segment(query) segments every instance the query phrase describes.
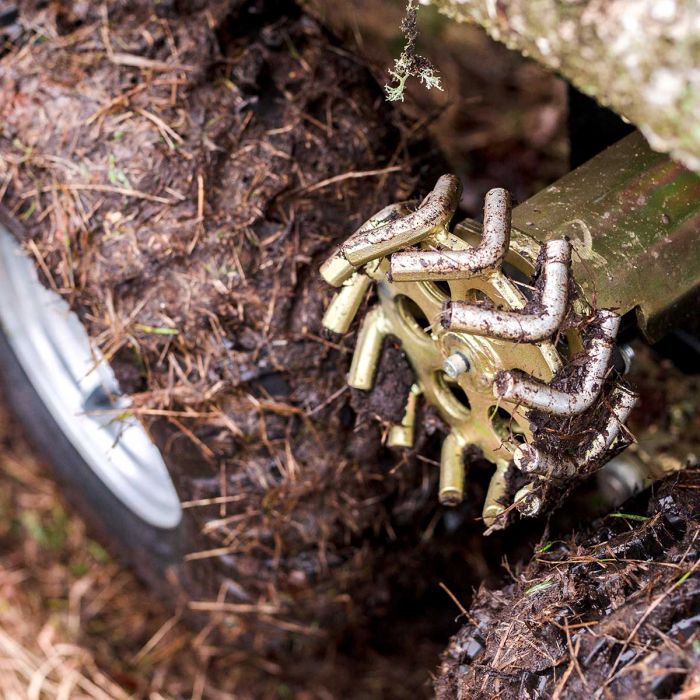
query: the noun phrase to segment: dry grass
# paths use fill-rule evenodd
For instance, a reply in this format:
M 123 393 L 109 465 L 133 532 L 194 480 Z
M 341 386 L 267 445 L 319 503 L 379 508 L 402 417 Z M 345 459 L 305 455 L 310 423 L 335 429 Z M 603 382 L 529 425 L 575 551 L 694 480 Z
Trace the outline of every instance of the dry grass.
M 366 624 L 366 602 L 388 597 L 387 584 L 373 573 L 396 528 L 387 523 L 394 502 L 424 510 L 424 469 L 368 478 L 364 464 L 377 462 L 380 443 L 341 423 L 341 412 L 350 398 L 342 387 L 348 353 L 321 337 L 320 318 L 330 292 L 314 272 L 333 241 L 385 201 L 405 199 L 414 187 L 403 140 L 369 75 L 291 2 L 278 4 L 273 12 L 239 18 L 235 0 L 207 3 L 206 10 L 163 11 L 162 2 L 109 1 L 26 9 L 22 14 L 23 38 L 1 58 L 5 90 L 0 92 L 0 178 L 7 187 L 1 202 L 25 226 L 28 248 L 47 279 L 75 308 L 94 342 L 112 363 L 121 386 L 153 430 L 183 498 L 200 501 L 238 493 L 245 499 L 185 511 L 198 541 L 188 545 L 188 568 L 203 586 L 191 595 L 206 602 L 256 606 L 224 629 L 231 643 L 266 664 L 273 653 L 308 647 L 312 663 L 349 632 Z M 325 433 L 341 436 L 342 454 L 322 442 Z M 329 642 L 303 632 L 311 627 L 327 630 Z M 221 600 L 215 600 L 220 582 L 235 580 Z
M 127 698 L 169 699 L 182 698 L 234 698 L 233 693 L 219 689 L 207 675 L 206 653 L 194 635 L 149 596 L 140 583 L 87 534 L 80 518 L 65 509 L 56 488 L 25 442 L 2 406 L 0 410 L 0 696 L 5 700 L 121 700 Z M 239 682 L 238 698 L 245 688 Z

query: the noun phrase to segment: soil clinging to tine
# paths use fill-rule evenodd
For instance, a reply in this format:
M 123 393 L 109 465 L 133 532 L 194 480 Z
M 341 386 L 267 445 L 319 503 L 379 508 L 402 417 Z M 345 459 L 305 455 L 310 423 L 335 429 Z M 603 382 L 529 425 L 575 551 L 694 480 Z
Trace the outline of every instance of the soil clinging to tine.
M 572 459 L 548 453 L 541 450 L 530 444 L 520 445 L 513 455 L 513 460 L 517 468 L 526 473 L 531 473 L 543 476 L 553 476 L 560 477 L 572 476 L 587 465 L 598 462 L 612 446 L 635 405 L 637 400 L 637 395 L 618 385 L 613 391 L 610 397 L 611 411 L 605 427 L 593 438 L 580 463 Z
M 509 311 L 483 308 L 476 305 L 460 301 L 446 302 L 442 316 L 442 322 L 446 328 L 499 339 L 529 342 L 538 342 L 555 335 L 567 312 L 569 271 L 571 260 L 571 245 L 565 240 L 554 240 L 546 243 L 543 269 L 544 283 L 540 297 L 527 306 L 533 310 Z
M 477 247 L 461 251 L 433 251 L 429 250 L 407 251 L 396 253 L 391 257 L 390 278 L 395 282 L 425 280 L 443 280 L 468 278 L 499 266 L 508 250 L 510 239 L 511 217 L 511 197 L 507 190 L 500 188 L 493 188 L 486 195 L 484 209 L 484 222 L 482 240 Z
M 538 409 L 550 414 L 566 416 L 579 414 L 588 409 L 599 395 L 609 366 L 615 339 L 620 322 L 620 317 L 612 311 L 603 309 L 597 312 L 596 324 L 599 330 L 598 336 L 591 341 L 587 353 L 588 357 L 580 383 L 574 390 L 564 391 L 509 371 L 501 371 L 497 374 L 494 386 L 494 395 L 498 398 L 519 403 L 530 408 Z

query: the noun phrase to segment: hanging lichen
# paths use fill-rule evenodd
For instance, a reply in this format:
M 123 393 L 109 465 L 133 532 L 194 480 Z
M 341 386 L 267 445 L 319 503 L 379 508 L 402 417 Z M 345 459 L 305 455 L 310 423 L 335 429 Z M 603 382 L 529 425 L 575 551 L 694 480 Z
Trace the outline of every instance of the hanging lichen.
M 388 101 L 404 100 L 405 85 L 409 77 L 416 77 L 428 89 L 435 88 L 439 90 L 443 90 L 440 77 L 430 60 L 417 52 L 416 45 L 418 36 L 417 21 L 418 5 L 416 0 L 408 0 L 406 7 L 406 13 L 401 23 L 400 28 L 405 40 L 405 45 L 399 58 L 395 60 L 393 69 L 388 70 L 394 84 L 384 86 Z

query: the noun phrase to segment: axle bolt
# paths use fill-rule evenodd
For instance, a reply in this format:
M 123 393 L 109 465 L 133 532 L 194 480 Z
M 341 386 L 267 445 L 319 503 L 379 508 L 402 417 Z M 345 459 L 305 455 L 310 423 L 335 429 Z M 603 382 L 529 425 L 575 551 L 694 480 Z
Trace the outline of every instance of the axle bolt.
M 469 362 L 463 354 L 459 352 L 455 352 L 446 359 L 443 364 L 443 369 L 446 375 L 452 379 L 456 378 L 461 374 L 469 370 L 470 366 Z

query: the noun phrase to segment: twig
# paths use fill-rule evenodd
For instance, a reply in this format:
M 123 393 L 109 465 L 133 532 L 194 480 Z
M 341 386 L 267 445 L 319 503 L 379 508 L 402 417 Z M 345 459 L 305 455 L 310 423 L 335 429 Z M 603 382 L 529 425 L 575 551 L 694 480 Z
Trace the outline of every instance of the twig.
M 316 183 L 300 187 L 289 192 L 286 196 L 292 196 L 301 193 L 312 192 L 326 187 L 333 184 L 349 179 L 359 179 L 367 177 L 372 177 L 402 170 L 402 166 L 391 166 L 379 169 L 364 171 L 352 171 L 331 177 Z
M 280 611 L 277 606 L 266 604 L 247 604 L 229 603 L 213 601 L 192 601 L 188 604 L 190 609 L 196 611 L 224 612 L 238 614 L 244 614 L 248 613 L 259 614 L 274 614 Z
M 570 676 L 577 664 L 577 655 L 580 648 L 580 638 L 578 638 L 575 645 L 570 663 L 556 687 L 552 696 L 552 700 L 559 700 L 566 684 Z
M 339 389 L 321 403 L 316 406 L 310 410 L 306 414 L 308 418 L 314 415 L 330 404 L 349 389 L 349 386 L 346 384 Z
M 26 199 L 41 193 L 51 192 L 57 189 L 66 189 L 72 191 L 93 191 L 117 194 L 129 197 L 170 205 L 175 204 L 173 200 L 129 188 L 102 184 L 62 183 L 57 185 L 52 185 L 29 191 L 23 194 L 21 198 Z
M 153 123 L 158 129 L 171 150 L 175 150 L 175 146 L 173 142 L 180 144 L 184 143 L 184 139 L 176 132 L 162 119 L 156 115 L 142 108 L 135 108 L 134 111 Z
M 464 616 L 468 616 L 468 612 L 467 610 L 458 599 L 447 586 L 443 582 L 439 582 L 439 585 L 447 594 L 459 609 Z
M 627 649 L 631 641 L 636 635 L 641 627 L 651 614 L 663 601 L 663 600 L 697 570 L 700 565 L 700 559 L 698 559 L 688 571 L 678 580 L 666 590 L 661 593 L 657 597 L 648 607 L 626 639 L 601 690 L 609 685 L 614 678 L 624 653 Z

